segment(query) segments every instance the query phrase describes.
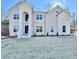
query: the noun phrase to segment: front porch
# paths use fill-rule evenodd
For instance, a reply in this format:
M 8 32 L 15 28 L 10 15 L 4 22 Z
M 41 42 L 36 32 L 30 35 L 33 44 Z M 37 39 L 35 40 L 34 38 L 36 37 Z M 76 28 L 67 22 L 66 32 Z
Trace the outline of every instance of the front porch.
M 27 38 L 31 37 L 32 33 L 32 24 L 31 26 L 32 22 L 32 19 L 30 13 L 29 13 L 25 11 L 21 12 L 20 14 L 19 27 L 18 36 L 17 34 L 18 38 Z

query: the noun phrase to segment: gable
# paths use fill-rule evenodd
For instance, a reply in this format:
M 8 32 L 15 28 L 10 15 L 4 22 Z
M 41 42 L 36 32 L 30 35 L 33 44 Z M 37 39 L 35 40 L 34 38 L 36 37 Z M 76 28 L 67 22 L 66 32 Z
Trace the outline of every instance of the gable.
M 31 8 L 33 7 L 26 1 L 19 1 L 18 3 L 11 8 L 10 7 L 9 12 L 16 9 L 21 8 L 19 7 L 23 6 L 23 4 L 27 4 L 26 5 Z
M 56 15 L 56 14 L 61 12 L 63 9 L 64 8 L 62 8 L 58 5 L 47 12 L 49 13 L 47 14 L 52 14 Z
M 12 6 L 9 10 L 9 12 L 15 9 L 17 9 L 17 7 L 23 2 L 19 1 L 16 5 Z
M 50 14 L 56 16 L 62 13 L 63 11 L 70 16 L 71 16 L 69 12 L 65 10 L 61 7 L 58 5 L 51 10 L 49 10 L 48 14 Z
M 57 17 L 61 19 L 59 20 L 66 21 L 70 21 L 71 20 L 71 16 L 68 12 L 64 11 Z

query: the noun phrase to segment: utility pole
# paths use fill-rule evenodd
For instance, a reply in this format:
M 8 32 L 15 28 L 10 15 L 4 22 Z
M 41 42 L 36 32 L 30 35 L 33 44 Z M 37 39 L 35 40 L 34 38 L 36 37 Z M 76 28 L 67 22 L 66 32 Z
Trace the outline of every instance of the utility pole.
M 76 23 L 75 14 L 73 11 L 73 15 L 72 15 L 74 27 L 76 27 Z

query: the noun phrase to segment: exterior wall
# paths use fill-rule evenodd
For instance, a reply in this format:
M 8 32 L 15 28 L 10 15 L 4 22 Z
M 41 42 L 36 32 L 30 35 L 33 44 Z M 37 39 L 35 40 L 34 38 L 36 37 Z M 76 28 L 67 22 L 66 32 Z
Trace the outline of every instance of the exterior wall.
M 46 17 L 46 33 L 48 33 L 48 35 L 56 35 L 57 33 L 57 21 L 56 16 L 52 13 L 54 12 L 51 12 L 47 14 Z M 53 28 L 54 32 L 51 32 L 51 26 L 53 26 Z
M 24 29 L 25 25 L 28 25 L 29 27 L 28 36 L 32 36 L 32 25 L 31 27 L 32 21 L 31 22 L 32 18 L 32 7 L 29 5 L 25 3 L 27 2 L 22 2 L 20 5 L 16 6 L 9 11 L 9 24 L 10 22 L 9 27 L 9 32 L 10 36 L 14 36 L 18 35 L 18 38 L 22 37 L 24 34 Z M 24 16 L 23 18 L 24 12 L 28 13 L 29 15 L 28 23 L 26 22 L 24 22 Z M 18 32 L 13 32 L 13 29 L 14 25 L 19 25 L 19 29 Z M 17 13 L 19 14 L 19 20 L 14 20 L 13 18 L 13 14 L 14 14 Z
M 70 35 L 70 28 L 71 20 L 71 16 L 67 13 L 64 11 L 58 16 L 58 34 L 61 35 Z M 66 32 L 63 32 L 62 30 L 62 26 L 65 25 L 66 27 Z
M 33 12 L 33 22 L 32 20 L 33 24 L 33 27 L 32 25 L 33 29 L 33 36 L 34 34 L 39 35 L 45 35 L 46 32 L 44 31 L 46 30 L 45 27 L 45 13 L 40 12 L 42 13 L 37 12 Z M 43 32 L 36 32 L 36 26 L 42 26 L 43 28 Z M 41 20 L 37 20 L 36 18 L 36 14 L 42 14 L 43 15 L 43 19 Z
M 57 23 L 57 19 L 56 14 L 57 16 L 57 11 L 60 12 L 63 10 L 58 6 L 56 6 L 56 7 L 49 11 L 47 15 L 46 16 L 46 33 L 48 33 L 50 35 L 57 35 L 58 26 Z M 51 26 L 53 26 L 53 30 L 55 31 L 51 32 Z
M 13 18 L 13 14 L 18 13 L 19 13 L 18 8 L 16 7 L 12 9 L 9 13 L 9 35 L 12 36 L 16 36 L 17 34 L 17 32 L 13 32 L 13 27 L 16 25 L 18 25 L 19 20 L 14 20 Z

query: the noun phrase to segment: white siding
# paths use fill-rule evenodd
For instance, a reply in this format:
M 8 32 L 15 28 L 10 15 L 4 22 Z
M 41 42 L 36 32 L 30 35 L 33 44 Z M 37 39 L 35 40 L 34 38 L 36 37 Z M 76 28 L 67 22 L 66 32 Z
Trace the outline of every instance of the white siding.
M 67 14 L 64 10 L 58 17 L 58 31 L 59 35 L 70 35 L 70 22 L 71 18 L 70 18 L 69 14 Z M 66 27 L 66 32 L 63 32 L 62 30 L 62 26 L 65 25 Z
M 57 35 L 57 31 L 59 35 L 70 35 L 70 22 L 71 18 L 69 14 L 70 13 L 68 13 L 65 11 L 64 11 L 56 17 L 57 13 L 58 10 L 59 14 L 63 9 L 58 6 L 54 8 L 50 11 L 47 13 L 48 12 L 43 13 L 45 12 L 34 12 L 32 11 L 32 7 L 26 3 L 24 2 L 19 5 L 20 6 L 14 7 L 11 11 L 10 9 L 9 16 L 9 30 L 10 36 L 14 36 L 18 35 L 18 38 L 22 38 L 20 37 L 24 36 L 25 32 L 25 26 L 28 25 L 29 27 L 28 35 L 27 36 L 29 37 L 35 34 L 38 35 L 47 35 L 47 33 L 50 35 Z M 43 30 L 43 32 L 36 32 L 36 26 L 42 26 Z M 43 15 L 43 19 L 41 20 L 37 20 L 36 18 L 36 14 L 42 14 Z M 13 28 L 15 25 L 19 25 L 19 31 L 17 32 L 13 32 Z M 19 20 L 14 20 L 13 18 L 13 14 L 17 14 L 15 13 L 19 14 Z M 25 11 L 29 16 L 28 21 L 25 21 L 25 16 L 24 18 L 25 14 L 24 16 Z M 62 30 L 62 26 L 65 25 L 66 27 L 66 32 L 63 32 Z M 53 26 L 53 32 L 51 32 L 51 26 Z
M 17 32 L 13 32 L 13 27 L 14 25 L 18 25 L 19 20 L 14 20 L 13 18 L 13 14 L 19 13 L 18 8 L 16 7 L 12 9 L 9 13 L 9 35 L 12 36 L 16 36 L 17 34 Z

